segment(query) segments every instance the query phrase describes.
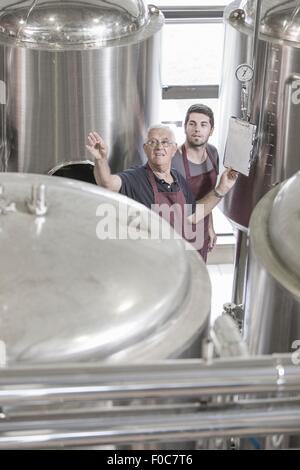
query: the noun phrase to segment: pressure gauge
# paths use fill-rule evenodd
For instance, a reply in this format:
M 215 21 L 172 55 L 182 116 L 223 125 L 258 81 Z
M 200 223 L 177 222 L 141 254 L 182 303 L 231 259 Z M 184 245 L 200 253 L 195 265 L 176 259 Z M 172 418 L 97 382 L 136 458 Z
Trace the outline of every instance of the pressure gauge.
M 238 66 L 236 70 L 236 77 L 240 82 L 244 83 L 252 80 L 254 75 L 254 72 L 252 67 L 248 64 L 242 64 Z

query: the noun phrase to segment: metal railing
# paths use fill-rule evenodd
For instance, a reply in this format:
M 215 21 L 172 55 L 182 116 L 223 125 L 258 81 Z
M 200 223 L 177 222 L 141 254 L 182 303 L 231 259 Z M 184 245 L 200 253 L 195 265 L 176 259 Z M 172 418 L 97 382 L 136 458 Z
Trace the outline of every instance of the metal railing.
M 189 360 L 170 361 L 152 364 L 107 366 L 92 364 L 29 366 L 3 368 L 0 373 L 0 402 L 2 406 L 0 417 L 0 449 L 17 448 L 40 448 L 61 446 L 116 445 L 155 441 L 192 440 L 215 437 L 256 436 L 283 434 L 295 435 L 300 434 L 300 366 L 293 364 L 291 355 L 240 358 L 239 359 Z

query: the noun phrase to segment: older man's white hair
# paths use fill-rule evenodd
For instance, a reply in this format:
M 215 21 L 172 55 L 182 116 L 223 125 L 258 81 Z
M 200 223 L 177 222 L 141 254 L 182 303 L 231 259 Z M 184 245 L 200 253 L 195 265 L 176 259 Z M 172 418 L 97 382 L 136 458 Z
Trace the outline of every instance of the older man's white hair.
M 173 142 L 176 143 L 175 136 L 174 132 L 173 131 L 169 126 L 160 124 L 155 124 L 150 126 L 147 131 L 147 138 L 152 130 L 162 129 L 167 130 L 170 134 Z

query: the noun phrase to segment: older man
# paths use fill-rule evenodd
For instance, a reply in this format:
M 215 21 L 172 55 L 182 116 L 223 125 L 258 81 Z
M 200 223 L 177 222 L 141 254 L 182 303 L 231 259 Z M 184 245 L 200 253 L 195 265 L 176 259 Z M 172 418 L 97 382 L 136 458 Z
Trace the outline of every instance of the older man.
M 148 160 L 145 165 L 129 169 L 117 174 L 111 174 L 108 162 L 108 150 L 107 146 L 99 134 L 92 132 L 88 135 L 88 143 L 87 148 L 95 159 L 95 177 L 97 184 L 113 191 L 126 195 L 150 208 L 164 205 L 180 207 L 183 213 L 186 214 L 185 209 L 187 205 L 192 208 L 191 213 L 187 218 L 190 224 L 196 224 L 211 212 L 225 194 L 229 191 L 236 181 L 237 173 L 229 170 L 225 171 L 222 175 L 218 186 L 203 198 L 195 203 L 195 199 L 183 176 L 175 170 L 171 169 L 172 159 L 176 152 L 177 146 L 173 133 L 169 127 L 159 125 L 151 127 L 148 131 L 146 140 L 144 144 L 144 150 Z

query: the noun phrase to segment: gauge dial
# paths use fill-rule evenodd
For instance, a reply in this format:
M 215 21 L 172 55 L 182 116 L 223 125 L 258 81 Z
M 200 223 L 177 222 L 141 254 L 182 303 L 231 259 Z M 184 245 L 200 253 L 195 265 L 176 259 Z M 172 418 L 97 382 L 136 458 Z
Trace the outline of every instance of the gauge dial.
M 254 73 L 253 69 L 250 65 L 246 64 L 242 64 L 238 66 L 236 70 L 236 77 L 240 82 L 244 83 L 252 80 L 253 78 Z

